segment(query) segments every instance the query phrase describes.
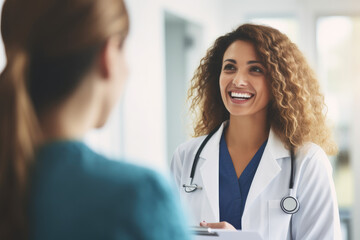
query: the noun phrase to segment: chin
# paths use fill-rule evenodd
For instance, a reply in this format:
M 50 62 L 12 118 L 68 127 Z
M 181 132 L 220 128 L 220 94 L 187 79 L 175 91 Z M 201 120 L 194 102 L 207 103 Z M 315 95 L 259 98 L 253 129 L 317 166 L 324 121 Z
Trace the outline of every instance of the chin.
M 227 112 L 228 111 L 230 115 L 235 116 L 245 116 L 253 114 L 251 113 L 253 112 L 248 110 L 250 109 L 236 109 L 229 107 L 231 108 L 227 108 Z

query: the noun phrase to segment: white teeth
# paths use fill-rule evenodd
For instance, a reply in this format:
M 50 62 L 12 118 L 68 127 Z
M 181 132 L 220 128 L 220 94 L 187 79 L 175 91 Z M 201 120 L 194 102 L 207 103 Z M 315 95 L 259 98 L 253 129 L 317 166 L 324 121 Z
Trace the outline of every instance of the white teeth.
M 243 93 L 231 92 L 231 97 L 241 98 L 245 98 L 248 99 L 252 97 L 252 95 L 248 93 Z

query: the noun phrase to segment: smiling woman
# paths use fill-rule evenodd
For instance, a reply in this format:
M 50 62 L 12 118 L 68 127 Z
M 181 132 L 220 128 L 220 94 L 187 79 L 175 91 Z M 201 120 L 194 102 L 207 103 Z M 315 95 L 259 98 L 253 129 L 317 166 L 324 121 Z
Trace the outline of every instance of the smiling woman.
M 267 82 L 272 100 L 269 106 L 269 123 L 284 142 L 288 148 L 292 145 L 297 146 L 309 141 L 319 144 L 328 154 L 336 153 L 337 148 L 331 137 L 331 131 L 325 123 L 325 116 L 322 112 L 325 106 L 323 96 L 320 92 L 319 82 L 303 55 L 295 44 L 291 42 L 287 36 L 272 28 L 259 25 L 244 24 L 236 30 L 218 38 L 201 62 L 194 76 L 188 95 L 191 104 L 190 109 L 196 118 L 194 122 L 194 136 L 198 137 L 208 133 L 217 126 L 229 118 L 229 113 L 224 104 L 219 89 L 219 77 L 224 74 L 223 70 L 229 71 L 236 66 L 228 66 L 224 64 L 225 54 L 235 47 L 234 42 L 239 41 L 247 42 L 248 45 L 253 45 L 256 58 L 248 60 L 257 68 L 252 70 L 258 72 L 263 71 L 267 78 Z M 231 69 L 222 69 L 224 67 Z
M 192 85 L 189 90 L 190 110 L 198 116 L 194 123 L 195 138 L 179 146 L 174 154 L 171 167 L 182 199 L 192 214 L 194 224 L 216 228 L 225 228 L 259 232 L 263 239 L 341 239 L 338 209 L 331 172 L 331 166 L 326 155 L 334 153 L 337 148 L 330 137 L 330 129 L 325 125 L 324 101 L 314 74 L 295 44 L 290 41 L 287 36 L 272 28 L 259 25 L 245 24 L 233 31 L 218 38 L 202 60 L 192 80 Z M 188 192 L 189 188 L 194 189 L 194 193 Z
M 252 43 L 243 41 L 234 41 L 224 53 L 222 70 L 220 76 L 220 90 L 223 102 L 228 112 L 233 116 L 242 116 L 252 114 L 262 114 L 265 119 L 267 111 L 267 106 L 270 99 L 269 87 L 265 69 L 255 51 L 254 45 Z

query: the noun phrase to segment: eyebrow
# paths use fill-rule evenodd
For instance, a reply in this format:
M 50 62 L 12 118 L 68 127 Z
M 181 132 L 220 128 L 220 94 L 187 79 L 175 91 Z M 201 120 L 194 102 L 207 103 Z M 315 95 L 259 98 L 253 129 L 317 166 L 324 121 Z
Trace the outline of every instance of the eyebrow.
M 236 64 L 236 60 L 232 59 L 228 59 L 224 60 L 224 62 L 228 61 L 233 63 Z
M 262 65 L 264 64 L 260 61 L 252 60 L 253 61 L 248 61 L 247 64 L 252 64 L 257 63 Z M 237 63 L 236 60 L 232 59 L 227 59 L 225 60 L 223 61 L 225 62 L 227 61 L 235 64 Z

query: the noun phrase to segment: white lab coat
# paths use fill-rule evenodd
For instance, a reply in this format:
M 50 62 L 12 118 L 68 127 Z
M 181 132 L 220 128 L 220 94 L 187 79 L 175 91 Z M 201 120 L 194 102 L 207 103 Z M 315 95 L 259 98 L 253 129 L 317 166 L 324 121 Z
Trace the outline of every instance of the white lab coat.
M 293 215 L 291 224 L 291 215 L 284 213 L 280 207 L 280 202 L 283 197 L 289 195 L 289 186 L 291 161 L 289 152 L 276 134 L 271 129 L 268 140 L 248 194 L 242 218 L 242 231 L 258 231 L 264 240 L 274 240 L 291 239 L 290 234 L 295 240 L 305 239 L 324 240 L 341 239 L 340 225 L 337 201 L 332 176 L 332 168 L 325 153 L 318 145 L 312 143 L 304 144 L 296 153 L 294 187 L 294 194 L 300 202 L 300 210 Z M 200 221 L 213 222 L 219 222 L 219 144 L 225 122 L 224 122 L 217 132 L 213 135 L 204 148 L 200 155 L 193 182 L 204 189 L 189 193 L 185 192 L 182 185 L 190 183 L 190 173 L 195 155 L 205 136 L 192 139 L 177 148 L 172 159 L 171 169 L 180 193 L 181 199 L 191 218 L 191 225 L 198 225 Z

